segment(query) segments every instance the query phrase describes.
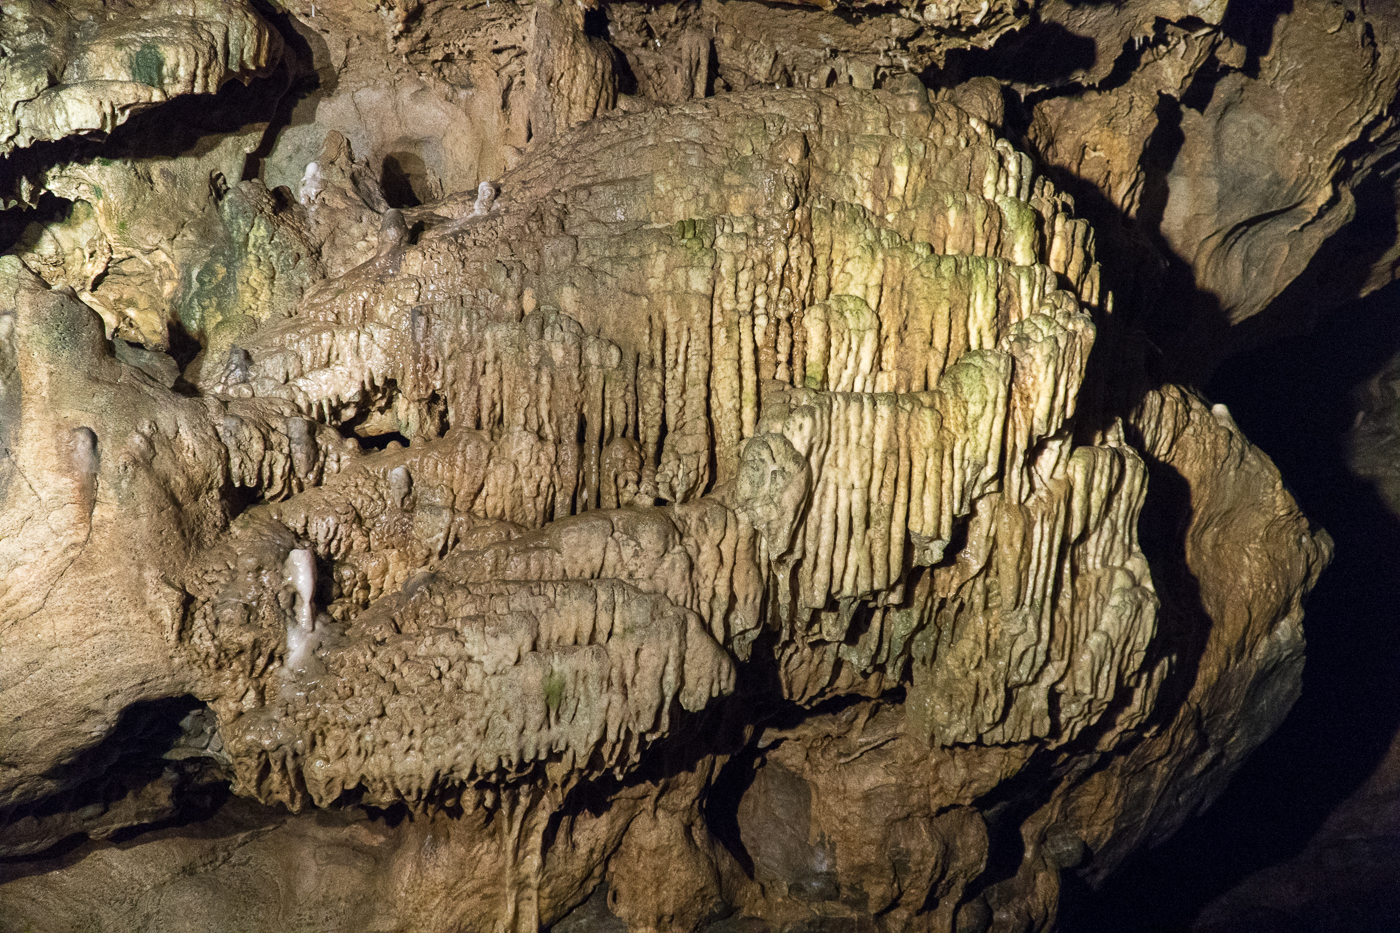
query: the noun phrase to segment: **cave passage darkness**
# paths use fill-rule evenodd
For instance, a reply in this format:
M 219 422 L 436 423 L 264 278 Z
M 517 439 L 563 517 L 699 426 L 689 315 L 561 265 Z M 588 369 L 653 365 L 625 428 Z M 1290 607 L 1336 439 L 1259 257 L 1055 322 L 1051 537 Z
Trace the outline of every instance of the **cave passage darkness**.
M 1302 695 L 1282 727 L 1253 754 L 1219 800 L 1160 847 L 1136 854 L 1098 893 L 1067 889 L 1060 929 L 1071 933 L 1116 930 L 1126 933 L 1165 933 L 1187 929 L 1205 905 L 1256 872 L 1297 855 L 1333 810 L 1360 787 L 1382 761 L 1400 724 L 1400 641 L 1395 636 L 1394 608 L 1400 604 L 1400 520 L 1366 477 L 1355 475 L 1348 463 L 1349 439 L 1367 384 L 1400 349 L 1400 287 L 1393 285 L 1325 317 L 1313 333 L 1271 343 L 1227 361 L 1205 391 L 1211 401 L 1224 403 L 1249 439 L 1270 455 L 1308 517 L 1333 535 L 1336 555 L 1305 604 L 1307 653 Z M 1400 905 L 1391 913 L 1356 918 L 1373 930 L 1400 930 Z M 1234 927 L 1280 931 L 1275 917 L 1272 924 Z

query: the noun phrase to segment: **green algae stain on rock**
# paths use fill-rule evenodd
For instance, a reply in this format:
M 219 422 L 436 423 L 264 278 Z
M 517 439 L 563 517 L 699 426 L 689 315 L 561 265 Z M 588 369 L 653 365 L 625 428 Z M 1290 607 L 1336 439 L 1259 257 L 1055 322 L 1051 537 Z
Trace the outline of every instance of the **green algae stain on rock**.
M 145 43 L 133 54 L 129 62 L 129 70 L 133 81 L 152 87 L 161 87 L 165 60 L 160 48 L 155 43 Z
M 219 323 L 227 310 L 238 306 L 238 265 L 241 258 L 232 244 L 224 243 L 219 245 L 191 278 L 191 284 L 176 304 L 176 313 L 181 324 L 190 334 L 202 334 Z
M 557 671 L 551 670 L 544 680 L 543 687 L 546 704 L 550 714 L 557 714 L 563 699 L 565 684 L 563 676 Z

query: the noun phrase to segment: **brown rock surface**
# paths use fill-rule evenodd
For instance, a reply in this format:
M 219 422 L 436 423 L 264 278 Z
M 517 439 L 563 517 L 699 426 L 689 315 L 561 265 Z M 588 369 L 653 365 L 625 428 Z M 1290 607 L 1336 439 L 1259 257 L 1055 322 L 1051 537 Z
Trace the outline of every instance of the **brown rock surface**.
M 1389 674 L 1396 662 L 1390 607 L 1394 605 L 1396 580 L 1385 572 L 1393 560 L 1397 526 L 1395 430 L 1394 356 L 1393 297 L 1383 293 L 1348 311 L 1375 341 L 1368 354 L 1345 349 L 1336 324 L 1317 335 L 1321 347 L 1301 352 L 1297 343 L 1286 344 L 1269 362 L 1293 363 L 1299 356 L 1318 357 L 1316 367 L 1339 371 L 1337 382 L 1356 384 L 1352 397 L 1333 404 L 1347 418 L 1336 425 L 1340 463 L 1316 468 L 1320 481 L 1337 483 L 1343 493 L 1330 506 L 1337 514 L 1339 563 L 1314 605 L 1329 618 L 1356 617 L 1355 623 L 1338 625 L 1335 648 L 1324 641 L 1311 661 L 1310 681 L 1329 695 L 1299 709 L 1311 720 L 1335 709 L 1367 708 L 1367 725 L 1350 731 L 1349 741 L 1318 736 L 1313 757 L 1300 765 L 1305 779 L 1327 802 L 1298 814 L 1286 858 L 1251 865 L 1248 875 L 1211 899 L 1193 926 L 1198 930 L 1271 929 L 1330 931 L 1391 928 L 1400 916 L 1396 893 L 1398 835 L 1396 796 L 1400 786 L 1400 751 L 1394 735 L 1395 709 Z M 1295 406 L 1285 395 L 1281 400 L 1286 409 Z
M 246 81 L 269 72 L 277 64 L 283 40 L 248 3 L 175 0 L 109 5 L 98 0 L 70 0 L 58 5 L 39 0 L 18 0 L 8 5 L 0 25 L 0 40 L 6 51 L 0 78 L 0 154 L 77 134 L 110 131 L 133 115 L 180 95 L 213 93 L 231 79 Z
M 1388 5 L 1304 2 L 1283 4 L 1202 4 L 1168 14 L 1163 4 L 1047 6 L 1043 16 L 1069 35 L 1097 42 L 1096 67 L 1022 78 L 1016 85 L 1029 107 L 1028 139 L 1045 159 L 1075 177 L 1068 189 L 1087 200 L 1088 214 L 1103 227 L 1124 223 L 1133 251 L 1112 257 L 1125 267 L 1137 265 L 1138 287 L 1161 276 L 1157 264 L 1166 263 L 1198 293 L 1175 308 L 1159 308 L 1153 335 L 1184 370 L 1203 377 L 1230 353 L 1275 333 L 1306 327 L 1326 310 L 1391 281 L 1395 265 L 1387 241 L 1360 231 L 1336 238 L 1354 219 L 1369 212 L 1394 225 L 1393 183 L 1386 179 L 1399 141 L 1393 109 L 1400 66 L 1396 12 Z M 1127 278 L 1111 283 L 1128 294 L 1133 286 Z
M 1386 158 L 1389 51 L 1350 57 L 1372 20 L 1345 16 L 1319 45 L 1317 8 L 1280 22 L 1271 57 L 1235 64 L 1226 5 L 1025 3 L 576 5 L 327 2 L 302 9 L 181 7 L 201 37 L 232 17 L 250 38 L 163 57 L 160 96 L 110 104 L 127 122 L 41 124 L 15 94 L 16 193 L 42 210 L 0 261 L 0 846 L 0 929 L 537 930 L 1047 929 L 1056 920 L 1063 874 L 1096 882 L 1210 801 L 1296 698 L 1302 660 L 1301 602 L 1331 550 L 1224 408 L 1153 377 L 1102 285 L 1094 231 L 1058 187 L 995 129 L 1023 119 L 1039 152 L 1123 213 L 1106 225 L 1121 256 L 1128 224 L 1147 221 L 1239 322 L 1278 295 L 1349 216 L 1349 190 Z M 1321 161 L 1291 168 L 1300 220 L 1276 223 L 1278 186 L 1219 182 L 1219 146 L 1312 55 L 1337 61 L 1328 81 L 1364 89 L 1298 146 Z M 46 6 L 8 26 L 33 49 L 42 17 L 68 16 L 64 62 L 120 58 L 94 49 L 157 8 Z M 1004 84 L 973 72 L 1046 34 L 1093 33 L 1103 54 Z M 1221 69 L 1219 113 L 1203 106 L 1166 178 L 1152 166 L 1163 108 Z M 45 94 L 96 94 L 76 65 L 49 68 Z M 1282 165 L 1291 134 L 1258 149 Z M 1248 231 L 1218 247 L 1211 223 Z

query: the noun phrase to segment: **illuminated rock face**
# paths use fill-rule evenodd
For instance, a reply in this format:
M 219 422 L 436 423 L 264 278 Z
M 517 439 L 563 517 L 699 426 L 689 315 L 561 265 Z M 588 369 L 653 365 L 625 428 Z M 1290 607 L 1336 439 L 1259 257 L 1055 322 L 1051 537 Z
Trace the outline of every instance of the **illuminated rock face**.
M 1083 392 L 1102 305 L 1092 232 L 1025 157 L 957 107 L 923 95 L 845 89 L 753 92 L 559 128 L 480 200 L 475 192 L 395 211 L 356 188 L 352 154 L 334 140 L 302 192 L 268 214 L 336 264 L 335 230 L 379 218 L 373 254 L 279 304 L 205 322 L 205 350 L 177 384 L 151 376 L 160 364 L 107 341 L 99 315 L 9 257 L 0 261 L 5 445 L 0 551 L 5 650 L 0 658 L 1 805 L 18 807 L 86 778 L 84 754 L 130 704 L 191 693 L 212 709 L 234 792 L 293 809 L 407 805 L 419 815 L 360 877 L 395 906 L 348 929 L 532 929 L 561 919 L 606 879 L 610 909 L 637 929 L 695 929 L 727 905 L 774 922 L 885 916 L 901 930 L 1049 924 L 1062 868 L 1114 865 L 1131 846 L 1183 818 L 1286 711 L 1302 662 L 1299 600 L 1327 556 L 1267 463 L 1221 415 L 1175 389 Z M 1158 588 L 1137 536 L 1152 462 L 1191 483 L 1185 553 L 1168 553 L 1170 577 L 1196 573 L 1208 615 Z M 983 807 L 994 793 L 1016 795 L 1024 852 L 1016 875 L 985 876 L 1003 830 Z M 723 845 L 714 786 L 729 766 L 759 765 Z M 1215 535 L 1213 549 L 1250 545 L 1226 585 L 1195 542 Z M 1183 693 L 1212 712 L 1209 731 L 1179 699 Z M 773 828 L 807 822 L 786 844 Z M 1188 632 L 1214 625 L 1206 650 Z
M 1086 231 L 1020 157 L 952 107 L 910 106 L 892 95 L 785 93 L 740 96 L 662 117 L 636 117 L 591 127 L 502 179 L 502 197 L 485 216 L 432 219 L 412 246 L 387 226 L 378 257 L 313 291 L 291 317 L 266 325 L 233 350 L 234 367 L 204 366 L 213 397 L 286 400 L 318 424 L 403 435 L 410 447 L 358 458 L 317 487 L 245 513 L 202 569 L 179 647 L 217 706 L 241 785 L 261 798 L 326 805 L 360 784 L 381 804 L 489 777 L 518 778 L 553 760 L 569 775 L 626 769 L 647 739 L 664 733 L 673 701 L 692 711 L 733 690 L 733 666 L 769 631 L 784 696 L 801 703 L 910 685 L 911 731 L 934 744 L 1068 742 L 1116 702 L 1120 732 L 1148 713 L 1162 670 L 1145 662 L 1157 605 L 1134 531 L 1145 485 L 1142 462 L 1112 426 L 1092 445 L 1074 445 L 1072 417 L 1092 342 L 1096 275 Z M 287 669 L 284 580 L 272 571 L 304 545 L 327 570 L 325 647 L 306 677 Z M 633 161 L 648 174 L 618 181 L 598 170 Z M 230 480 L 255 486 L 258 474 L 234 461 Z M 617 655 L 611 618 L 636 645 Z M 319 453 L 308 432 L 298 454 L 313 463 Z M 961 528 L 961 560 L 945 552 Z
M 0 154 L 82 133 L 109 132 L 133 115 L 181 95 L 215 93 L 226 81 L 264 76 L 276 65 L 282 50 L 282 37 L 244 0 L 164 0 L 152 4 L 122 5 L 113 10 L 99 0 L 78 0 L 55 6 L 43 0 L 18 0 L 7 4 L 0 31 L 7 53 L 0 67 Z

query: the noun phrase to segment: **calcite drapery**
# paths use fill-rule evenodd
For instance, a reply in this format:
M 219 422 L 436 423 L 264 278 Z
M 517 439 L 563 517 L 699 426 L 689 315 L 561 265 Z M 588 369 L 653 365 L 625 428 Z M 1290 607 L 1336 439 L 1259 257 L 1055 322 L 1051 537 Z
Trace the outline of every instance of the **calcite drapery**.
M 879 697 L 907 686 L 906 704 L 877 744 L 847 719 L 830 727 L 846 764 L 887 743 L 906 774 L 936 773 L 899 818 L 936 827 L 915 835 L 922 886 L 884 886 L 885 906 L 913 916 L 935 891 L 937 923 L 951 923 L 968 882 L 987 865 L 987 828 L 969 806 L 1040 752 L 1064 754 L 1070 774 L 1144 727 L 1171 661 L 1157 645 L 1157 596 L 1135 532 L 1147 474 L 1121 423 L 1103 410 L 1078 411 L 1100 298 L 1090 230 L 1023 157 L 973 117 L 923 94 L 836 90 L 759 92 L 600 121 L 561 134 L 500 180 L 500 197 L 481 214 L 467 196 L 383 215 L 376 255 L 228 335 L 214 321 L 181 394 L 112 355 L 95 314 L 6 259 L 8 424 L 5 578 L 15 611 L 5 633 L 6 803 L 26 801 L 71 783 L 94 736 L 111 727 L 114 675 L 123 703 L 190 692 L 213 707 L 237 791 L 295 807 L 361 802 L 472 814 L 507 879 L 480 897 L 519 929 L 550 921 L 587 894 L 610 855 L 648 850 L 636 807 L 566 817 L 589 846 L 549 848 L 548 823 L 580 781 L 637 780 L 651 749 L 697 716 L 723 714 L 725 697 L 811 707 L 828 698 Z M 657 782 L 657 837 L 685 836 L 723 747 L 681 776 Z M 307 231 L 338 204 L 373 210 L 348 173 L 327 172 L 317 195 L 282 207 Z M 52 646 L 79 639 L 96 614 L 107 667 L 84 678 Z M 665 910 L 635 899 L 618 907 L 654 927 Z M 1038 848 L 1025 862 L 1032 886 L 1057 869 Z M 723 874 L 705 845 L 691 844 L 688 866 Z M 1074 850 L 1077 825 L 1055 828 L 1060 851 Z M 968 843 L 961 859 L 943 858 L 945 834 Z M 617 890 L 640 890 L 618 854 Z
M 935 742 L 1068 741 L 1116 700 L 1124 730 L 1146 715 L 1160 670 L 1139 670 L 1154 629 L 1150 578 L 1133 536 L 1144 483 L 1141 463 L 1111 427 L 1096 446 L 1074 446 L 1068 428 L 1095 328 L 1078 302 L 1098 299 L 1086 232 L 1024 160 L 958 111 L 909 97 L 847 93 L 751 95 L 590 128 L 501 180 L 501 196 L 486 216 L 407 216 L 427 228 L 415 245 L 389 220 L 377 258 L 312 292 L 297 312 L 242 342 L 224 368 L 206 362 L 213 392 L 234 398 L 284 398 L 321 422 L 403 434 L 409 449 L 371 455 L 319 488 L 244 514 L 230 554 L 217 554 L 195 601 L 192 662 L 205 669 L 244 786 L 264 797 L 328 804 L 357 783 L 386 787 L 372 799 L 413 798 L 533 761 L 619 762 L 616 743 L 656 730 L 675 690 L 692 710 L 730 687 L 709 637 L 744 659 L 762 628 L 775 629 L 783 690 L 801 703 L 852 692 L 876 695 L 913 673 L 914 728 Z M 490 589 L 505 581 L 572 581 L 569 600 L 626 605 L 646 593 L 705 625 L 627 674 L 593 650 L 562 656 L 547 622 L 483 607 L 524 598 Z M 277 617 L 233 597 L 304 540 L 334 578 L 326 611 L 349 627 L 326 640 L 334 676 L 292 693 L 273 677 L 285 624 L 248 633 L 249 619 Z M 482 696 L 450 716 L 484 736 L 497 692 L 545 703 L 500 751 L 462 735 L 407 725 L 436 719 L 437 696 Z M 395 696 L 414 697 L 393 755 L 350 751 Z M 663 671 L 671 684 L 629 728 L 619 698 Z M 470 646 L 487 610 L 525 628 L 504 647 Z M 327 783 L 308 775 L 345 755 L 381 764 Z M 552 715 L 592 736 L 582 747 L 538 734 Z M 458 663 L 509 679 L 526 660 L 530 687 L 454 672 Z M 617 179 L 599 171 L 627 159 L 646 159 L 648 175 Z M 931 571 L 962 524 L 964 560 Z M 325 710 L 366 708 L 340 725 Z M 429 623 L 443 650 L 422 648 Z

